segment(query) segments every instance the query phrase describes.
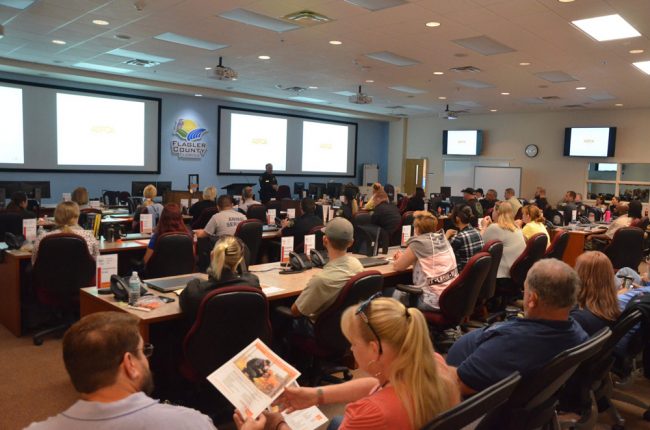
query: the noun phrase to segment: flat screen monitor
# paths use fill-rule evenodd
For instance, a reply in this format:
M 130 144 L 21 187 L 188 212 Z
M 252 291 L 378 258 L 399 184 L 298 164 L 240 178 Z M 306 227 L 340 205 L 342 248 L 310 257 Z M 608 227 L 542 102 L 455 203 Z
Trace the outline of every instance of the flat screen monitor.
M 443 130 L 443 155 L 480 155 L 483 144 L 483 130 Z
M 440 189 L 440 193 L 442 198 L 445 199 L 450 197 L 451 195 L 451 187 L 447 186 L 441 186 Z
M 574 127 L 565 129 L 564 156 L 595 157 L 611 157 L 615 156 L 616 127 Z
M 617 163 L 596 163 L 596 170 L 599 171 L 603 171 L 616 172 L 617 170 Z
M 337 198 L 342 194 L 342 183 L 337 183 L 331 182 L 327 184 L 327 195 L 332 197 Z
M 165 193 L 165 192 L 173 190 L 172 189 L 172 182 L 170 181 L 159 181 L 161 182 L 156 182 L 157 194 L 159 197 L 163 197 Z
M 318 199 L 322 197 L 322 196 L 325 192 L 326 188 L 326 184 L 322 183 L 310 183 L 309 186 L 308 190 L 308 194 L 309 196 L 313 196 Z
M 302 193 L 305 189 L 305 183 L 303 182 L 294 182 L 293 193 L 299 196 L 300 197 L 302 197 Z
M 148 185 L 153 183 L 151 182 L 133 181 L 132 184 L 131 195 L 135 197 L 139 197 L 143 196 L 143 192 L 144 188 Z

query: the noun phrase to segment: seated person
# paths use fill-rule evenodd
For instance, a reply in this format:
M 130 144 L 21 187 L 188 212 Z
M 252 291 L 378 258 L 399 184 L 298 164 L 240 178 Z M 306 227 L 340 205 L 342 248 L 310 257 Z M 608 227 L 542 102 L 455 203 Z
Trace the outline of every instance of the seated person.
M 473 216 L 474 216 L 470 207 L 466 205 L 456 205 L 452 211 L 451 218 L 458 230 L 448 229 L 445 234 L 454 252 L 457 264 L 457 269 L 459 273 L 461 272 L 471 257 L 482 249 L 484 245 L 483 239 L 479 231 L 474 228 L 470 223 Z
M 447 364 L 455 367 L 462 394 L 469 395 L 480 391 L 505 378 L 515 371 L 519 371 L 524 377 L 530 372 L 543 366 L 559 353 L 584 342 L 588 337 L 578 323 L 569 317 L 569 312 L 573 308 L 580 285 L 580 280 L 576 272 L 565 263 L 555 259 L 542 259 L 533 265 L 528 273 L 524 286 L 524 318 L 518 318 L 469 332 L 456 341 L 449 351 L 447 357 Z
M 78 204 L 80 210 L 86 209 L 90 209 L 88 192 L 85 187 L 77 187 L 71 194 L 71 200 Z
M 375 205 L 374 197 L 377 193 L 381 191 L 385 192 L 382 185 L 378 182 L 377 182 L 372 185 L 372 195 L 364 206 L 362 210 L 371 211 L 374 209 Z
M 98 312 L 86 316 L 72 326 L 65 334 L 63 341 L 63 359 L 74 388 L 79 392 L 80 399 L 64 412 L 39 423 L 34 423 L 27 428 L 31 430 L 74 429 L 156 429 L 167 428 L 188 429 L 215 429 L 210 418 L 193 409 L 161 403 L 149 397 L 154 388 L 148 358 L 153 352 L 153 345 L 144 343 L 139 331 L 138 317 L 122 312 Z
M 245 268 L 244 259 L 244 253 L 245 245 L 238 239 L 232 236 L 222 236 L 216 244 L 210 254 L 210 265 L 207 271 L 209 277 L 206 281 L 195 279 L 189 281 L 179 298 L 179 304 L 186 320 L 192 325 L 195 321 L 202 299 L 210 292 L 219 288 L 233 286 L 248 286 L 260 288 L 259 280 L 257 276 L 248 272 Z
M 396 271 L 402 271 L 413 265 L 413 285 L 423 290 L 423 294 L 418 297 L 417 307 L 422 310 L 431 311 L 439 310 L 438 299 L 441 294 L 458 275 L 456 259 L 452 248 L 443 233 L 436 233 L 437 225 L 437 220 L 430 212 L 418 211 L 414 213 L 413 225 L 415 234 L 407 243 L 407 248 L 403 254 L 399 251 L 395 252 L 393 266 Z M 395 291 L 393 297 L 407 304 L 409 300 L 408 294 L 401 291 Z
M 489 211 L 493 209 L 497 201 L 497 191 L 493 189 L 488 189 L 484 199 L 479 200 L 483 210 L 484 215 L 489 215 Z
M 56 208 L 54 213 L 54 217 L 56 228 L 42 234 L 37 237 L 32 250 L 32 265 L 37 261 L 38 251 L 42 239 L 52 234 L 65 233 L 71 233 L 83 238 L 87 245 L 90 255 L 96 259 L 99 254 L 99 244 L 92 231 L 81 228 L 78 224 L 80 213 L 79 206 L 74 202 L 69 201 L 59 203 Z
M 238 206 L 239 210 L 245 213 L 247 212 L 249 207 L 256 204 L 261 204 L 261 202 L 256 201 L 254 198 L 253 188 L 249 186 L 245 186 L 242 192 L 242 200 Z
M 535 205 L 527 205 L 522 208 L 522 220 L 516 220 L 515 223 L 519 228 L 522 228 L 522 232 L 525 239 L 527 241 L 536 234 L 541 233 L 545 234 L 547 238 L 547 248 L 550 246 L 551 242 L 550 236 L 546 227 L 546 221 L 540 208 Z
M 610 206 L 609 204 L 608 210 L 611 212 L 612 216 L 615 216 L 619 203 L 621 203 L 619 197 L 615 196 L 613 196 L 610 201 Z
M 226 235 L 234 236 L 239 223 L 247 219 L 245 215 L 234 209 L 232 197 L 228 195 L 223 195 L 218 198 L 217 205 L 219 209 L 219 212 L 212 216 L 203 230 L 197 230 L 195 231 L 198 237 L 204 237 L 209 235 L 218 237 Z
M 429 335 L 426 321 L 420 311 L 414 308 L 408 308 L 393 299 L 374 296 L 358 305 L 348 308 L 343 314 L 341 320 L 342 331 L 352 345 L 352 351 L 360 369 L 366 373 L 374 376 L 355 378 L 347 382 L 319 387 L 287 387 L 279 402 L 291 411 L 321 404 L 347 403 L 344 416 L 333 418 L 330 428 L 347 429 L 365 429 L 418 430 L 439 414 L 451 408 L 460 402 L 458 387 L 442 357 L 435 353 Z M 280 414 L 269 414 L 256 421 L 249 417 L 246 422 L 236 413 L 234 419 L 239 429 L 264 429 L 291 430 Z
M 36 218 L 36 214 L 34 212 L 27 210 L 28 202 L 27 194 L 23 191 L 17 191 L 12 194 L 10 203 L 6 206 L 6 212 L 16 213 L 20 215 L 24 219 L 31 219 Z
M 617 272 L 614 279 L 617 289 L 619 311 L 624 312 L 628 305 L 634 299 L 641 295 L 650 294 L 650 273 L 647 271 L 643 277 L 633 269 L 628 267 L 624 267 Z M 615 351 L 616 355 L 623 356 L 631 339 L 639 330 L 640 326 L 635 326 L 620 340 L 616 347 Z M 622 277 L 627 277 L 631 278 L 631 285 L 624 287 Z
M 577 306 L 571 312 L 571 317 L 579 323 L 587 334 L 591 336 L 603 328 L 611 326 L 620 315 L 618 304 L 614 270 L 611 262 L 607 256 L 598 251 L 590 251 L 582 254 L 576 259 L 575 269 L 582 282 L 577 298 Z
M 492 217 L 496 219 L 496 222 L 492 223 L 492 218 L 488 217 L 484 217 L 484 227 L 482 234 L 484 242 L 488 242 L 495 239 L 503 242 L 503 253 L 497 273 L 497 279 L 503 279 L 510 278 L 510 269 L 512 265 L 522 253 L 526 247 L 526 243 L 522 232 L 514 223 L 514 214 L 513 209 L 509 202 L 502 202 L 495 207 Z
M 549 208 L 549 204 L 547 199 L 546 196 L 546 192 L 545 188 L 538 186 L 536 189 L 534 197 L 532 203 L 534 204 L 543 212 Z
M 505 190 L 504 197 L 506 202 L 508 202 L 511 206 L 513 210 L 513 215 L 516 215 L 519 210 L 522 206 L 521 202 L 519 200 L 515 194 L 515 190 L 512 188 L 508 188 Z
M 343 217 L 337 217 L 328 222 L 324 230 L 323 244 L 328 253 L 329 260 L 322 270 L 313 276 L 292 306 L 291 311 L 294 316 L 304 316 L 315 322 L 320 314 L 330 306 L 336 299 L 341 289 L 351 277 L 363 271 L 363 267 L 357 258 L 347 253 L 347 249 L 353 244 L 353 225 Z
M 202 200 L 195 203 L 189 208 L 189 213 L 192 217 L 192 222 L 198 219 L 203 211 L 204 210 L 210 208 L 217 206 L 216 205 L 217 190 L 215 186 L 208 186 L 203 190 Z
M 602 195 L 600 195 L 596 197 L 593 207 L 599 209 L 604 213 L 607 209 L 608 211 L 609 207 L 606 203 L 605 201 L 605 197 Z
M 406 207 L 404 212 L 415 211 L 424 211 L 424 200 L 425 194 L 424 190 L 420 187 L 416 187 L 416 189 L 413 195 L 409 197 Z
M 181 212 L 180 206 L 175 203 L 167 203 L 164 207 L 158 223 L 151 237 L 146 251 L 144 257 L 144 262 L 147 263 L 153 254 L 157 240 L 160 236 L 166 233 L 182 233 L 192 237 L 192 235 L 184 223 Z
M 154 199 L 157 195 L 157 190 L 155 186 L 150 184 L 144 188 L 143 192 L 144 200 L 142 205 L 147 207 L 147 211 L 153 215 L 153 224 L 156 225 L 164 208 L 162 204 L 154 202 Z
M 474 189 L 468 187 L 462 191 L 465 202 L 470 208 L 474 216 L 471 223 L 474 227 L 478 227 L 478 219 L 483 217 L 483 207 L 476 198 Z
M 352 221 L 354 216 L 359 210 L 358 201 L 357 203 L 358 187 L 351 185 L 346 185 L 343 189 L 343 193 L 341 201 L 341 212 L 340 216 L 344 217 L 350 221 Z
M 388 197 L 385 191 L 381 190 L 377 192 L 373 198 L 374 202 L 374 206 L 371 218 L 371 222 L 382 229 L 388 236 L 391 234 L 401 226 L 401 215 L 397 206 L 388 201 Z M 380 243 L 380 247 L 385 244 Z
M 628 215 L 629 205 L 625 202 L 621 202 L 617 204 L 616 211 L 619 216 L 604 229 L 592 230 L 593 233 L 587 236 L 585 240 L 585 250 L 601 250 L 612 240 L 617 230 L 623 227 L 629 227 L 632 220 Z M 629 203 L 635 206 L 641 206 L 640 202 L 634 201 Z M 639 215 L 640 213 L 640 209 L 638 209 Z
M 323 223 L 321 218 L 315 215 L 316 206 L 314 201 L 310 198 L 303 198 L 301 201 L 301 207 L 303 214 L 299 217 L 292 220 L 286 219 L 282 220 L 282 236 L 294 236 L 294 249 L 300 249 L 304 242 L 304 236 L 309 233 L 311 229 L 318 226 L 322 226 Z
M 628 216 L 630 219 L 630 226 L 635 226 L 639 227 L 643 220 L 642 207 L 642 203 L 638 200 L 633 200 L 629 202 L 628 209 Z

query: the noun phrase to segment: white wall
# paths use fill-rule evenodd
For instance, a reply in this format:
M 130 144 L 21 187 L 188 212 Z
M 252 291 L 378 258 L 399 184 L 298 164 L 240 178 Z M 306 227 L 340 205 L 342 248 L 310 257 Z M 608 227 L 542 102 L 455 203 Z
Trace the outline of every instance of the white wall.
M 466 115 L 452 121 L 431 117 L 410 118 L 407 123 L 406 158 L 428 157 L 430 165 L 429 188 L 430 192 L 436 191 L 443 183 L 442 131 L 446 129 L 484 129 L 484 148 L 480 160 L 508 161 L 512 167 L 522 167 L 522 196 L 531 197 L 536 186 L 545 186 L 550 203 L 560 200 L 566 190 L 572 189 L 584 193 L 589 161 L 608 162 L 650 162 L 650 109 L 629 110 L 568 111 L 560 112 L 475 115 Z M 607 159 L 571 158 L 563 156 L 564 128 L 578 126 L 617 126 L 616 158 Z M 392 167 L 395 163 L 393 156 L 400 148 L 401 143 L 395 123 L 391 123 L 389 138 L 389 178 L 396 177 L 398 169 Z M 529 159 L 523 151 L 528 144 L 536 144 L 539 148 L 539 156 Z M 468 159 L 461 157 L 449 157 L 445 159 Z M 500 198 L 504 190 L 498 190 Z

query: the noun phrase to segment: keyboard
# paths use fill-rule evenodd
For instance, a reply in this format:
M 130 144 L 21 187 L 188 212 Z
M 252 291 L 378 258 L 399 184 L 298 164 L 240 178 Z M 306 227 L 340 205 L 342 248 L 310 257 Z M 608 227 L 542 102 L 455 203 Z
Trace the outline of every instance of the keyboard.
M 364 268 L 373 267 L 384 265 L 388 264 L 389 262 L 390 261 L 385 258 L 369 257 L 366 257 L 362 258 L 357 259 L 360 261 Z

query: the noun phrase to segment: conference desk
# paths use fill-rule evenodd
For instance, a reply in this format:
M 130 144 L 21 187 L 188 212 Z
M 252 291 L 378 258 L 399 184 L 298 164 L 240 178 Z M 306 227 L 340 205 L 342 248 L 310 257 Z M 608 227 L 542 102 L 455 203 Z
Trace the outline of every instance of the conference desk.
M 99 295 L 95 286 L 81 289 L 80 296 L 80 312 L 82 317 L 95 312 L 106 311 L 118 311 L 127 312 L 136 316 L 139 320 L 140 333 L 146 343 L 149 339 L 150 332 L 152 326 L 161 322 L 182 319 L 182 313 L 179 303 L 179 297 L 174 293 L 161 293 L 149 288 L 152 294 L 175 298 L 174 302 L 165 304 L 149 312 L 129 308 L 126 303 L 116 301 L 112 295 Z M 302 291 L 311 277 L 322 270 L 318 268 L 307 270 L 301 273 L 284 275 L 279 273 L 280 264 L 279 262 L 250 266 L 250 271 L 259 277 L 260 284 L 269 301 L 273 301 L 298 296 Z M 391 263 L 385 265 L 364 269 L 379 271 L 385 279 L 385 284 L 392 285 L 399 283 L 410 283 L 411 270 L 400 272 L 394 270 Z M 399 247 L 392 247 L 387 254 L 389 259 Z M 207 279 L 207 274 L 196 273 L 198 278 Z
M 574 267 L 577 259 L 584 251 L 585 242 L 587 236 L 593 233 L 592 231 L 584 230 L 573 230 L 566 228 L 559 228 L 551 231 L 551 240 L 561 231 L 567 231 L 569 234 L 569 239 L 562 260 L 572 267 Z

